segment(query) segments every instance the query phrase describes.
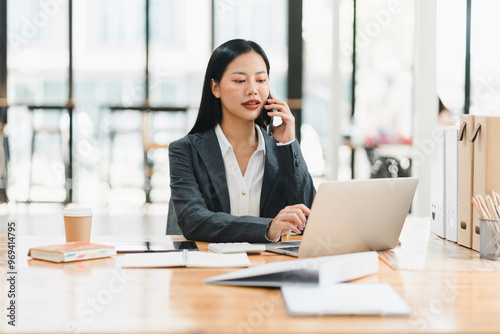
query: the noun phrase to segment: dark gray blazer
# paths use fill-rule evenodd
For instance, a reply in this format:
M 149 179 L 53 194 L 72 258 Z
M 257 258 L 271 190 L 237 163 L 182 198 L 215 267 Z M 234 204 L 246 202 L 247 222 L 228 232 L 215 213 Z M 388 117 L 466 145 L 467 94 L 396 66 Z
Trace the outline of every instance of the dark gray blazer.
M 261 128 L 265 141 L 266 153 L 264 173 L 260 204 L 260 217 L 230 215 L 230 202 L 222 153 L 214 129 L 200 133 L 190 134 L 170 144 L 169 150 L 171 200 L 176 215 L 169 214 L 168 226 L 172 226 L 176 218 L 183 235 L 190 240 L 214 242 L 267 242 L 266 229 L 273 219 L 285 206 L 302 203 L 310 208 L 315 194 L 313 183 L 297 141 L 285 146 L 277 146 L 274 137 L 270 136 Z

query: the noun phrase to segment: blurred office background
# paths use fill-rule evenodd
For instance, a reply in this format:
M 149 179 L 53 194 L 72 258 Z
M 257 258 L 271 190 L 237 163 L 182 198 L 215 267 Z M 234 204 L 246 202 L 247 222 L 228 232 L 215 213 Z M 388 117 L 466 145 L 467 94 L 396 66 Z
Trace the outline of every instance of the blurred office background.
M 40 203 L 81 203 L 105 212 L 111 208 L 123 213 L 132 208 L 156 207 L 160 216 L 166 218 L 169 196 L 168 143 L 188 132 L 196 117 L 204 71 L 212 50 L 225 41 L 234 38 L 252 39 L 264 47 L 271 61 L 271 89 L 275 95 L 288 101 L 296 117 L 303 152 L 316 182 L 381 177 L 419 176 L 421 180 L 413 209 L 418 215 L 428 215 L 430 166 L 428 157 L 432 150 L 431 130 L 438 122 L 438 96 L 451 113 L 451 121 L 457 122 L 460 114 L 477 112 L 494 114 L 500 107 L 500 95 L 497 91 L 500 80 L 499 46 L 491 39 L 498 24 L 495 17 L 500 2 L 493 0 L 112 0 L 0 0 L 0 106 L 3 142 L 0 182 L 1 215 Z

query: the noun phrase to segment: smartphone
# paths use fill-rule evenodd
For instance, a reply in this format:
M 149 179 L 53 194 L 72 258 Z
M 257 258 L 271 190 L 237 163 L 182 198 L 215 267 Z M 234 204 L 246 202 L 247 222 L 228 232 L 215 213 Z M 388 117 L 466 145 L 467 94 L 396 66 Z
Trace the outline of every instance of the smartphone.
M 263 123 L 266 127 L 267 133 L 268 135 L 272 135 L 273 133 L 273 119 L 274 117 L 268 115 L 267 113 L 275 110 L 276 109 L 268 110 L 264 108 L 263 107 L 262 115 Z M 268 99 L 272 98 L 271 97 L 271 93 L 269 93 Z M 266 105 L 270 105 L 269 104 L 266 99 Z

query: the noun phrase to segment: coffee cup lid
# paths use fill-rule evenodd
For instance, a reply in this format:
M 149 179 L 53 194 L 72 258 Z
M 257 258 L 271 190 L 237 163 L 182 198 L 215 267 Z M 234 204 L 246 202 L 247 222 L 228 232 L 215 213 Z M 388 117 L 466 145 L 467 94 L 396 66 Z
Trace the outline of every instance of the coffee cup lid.
M 63 210 L 63 214 L 64 216 L 75 217 L 80 217 L 89 216 L 93 215 L 91 208 L 87 207 L 67 207 Z

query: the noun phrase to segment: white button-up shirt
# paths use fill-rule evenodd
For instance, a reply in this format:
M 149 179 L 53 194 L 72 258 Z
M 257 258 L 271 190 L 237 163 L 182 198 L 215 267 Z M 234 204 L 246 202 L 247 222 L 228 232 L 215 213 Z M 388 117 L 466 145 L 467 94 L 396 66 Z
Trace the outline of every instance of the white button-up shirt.
M 216 125 L 215 131 L 221 150 L 224 162 L 226 176 L 230 201 L 231 215 L 239 216 L 248 215 L 258 217 L 260 216 L 260 199 L 264 173 L 265 159 L 265 142 L 261 131 L 256 124 L 256 129 L 258 141 L 258 145 L 256 150 L 252 155 L 249 161 L 244 175 L 243 176 L 238 163 L 232 146 L 227 139 L 219 125 Z

